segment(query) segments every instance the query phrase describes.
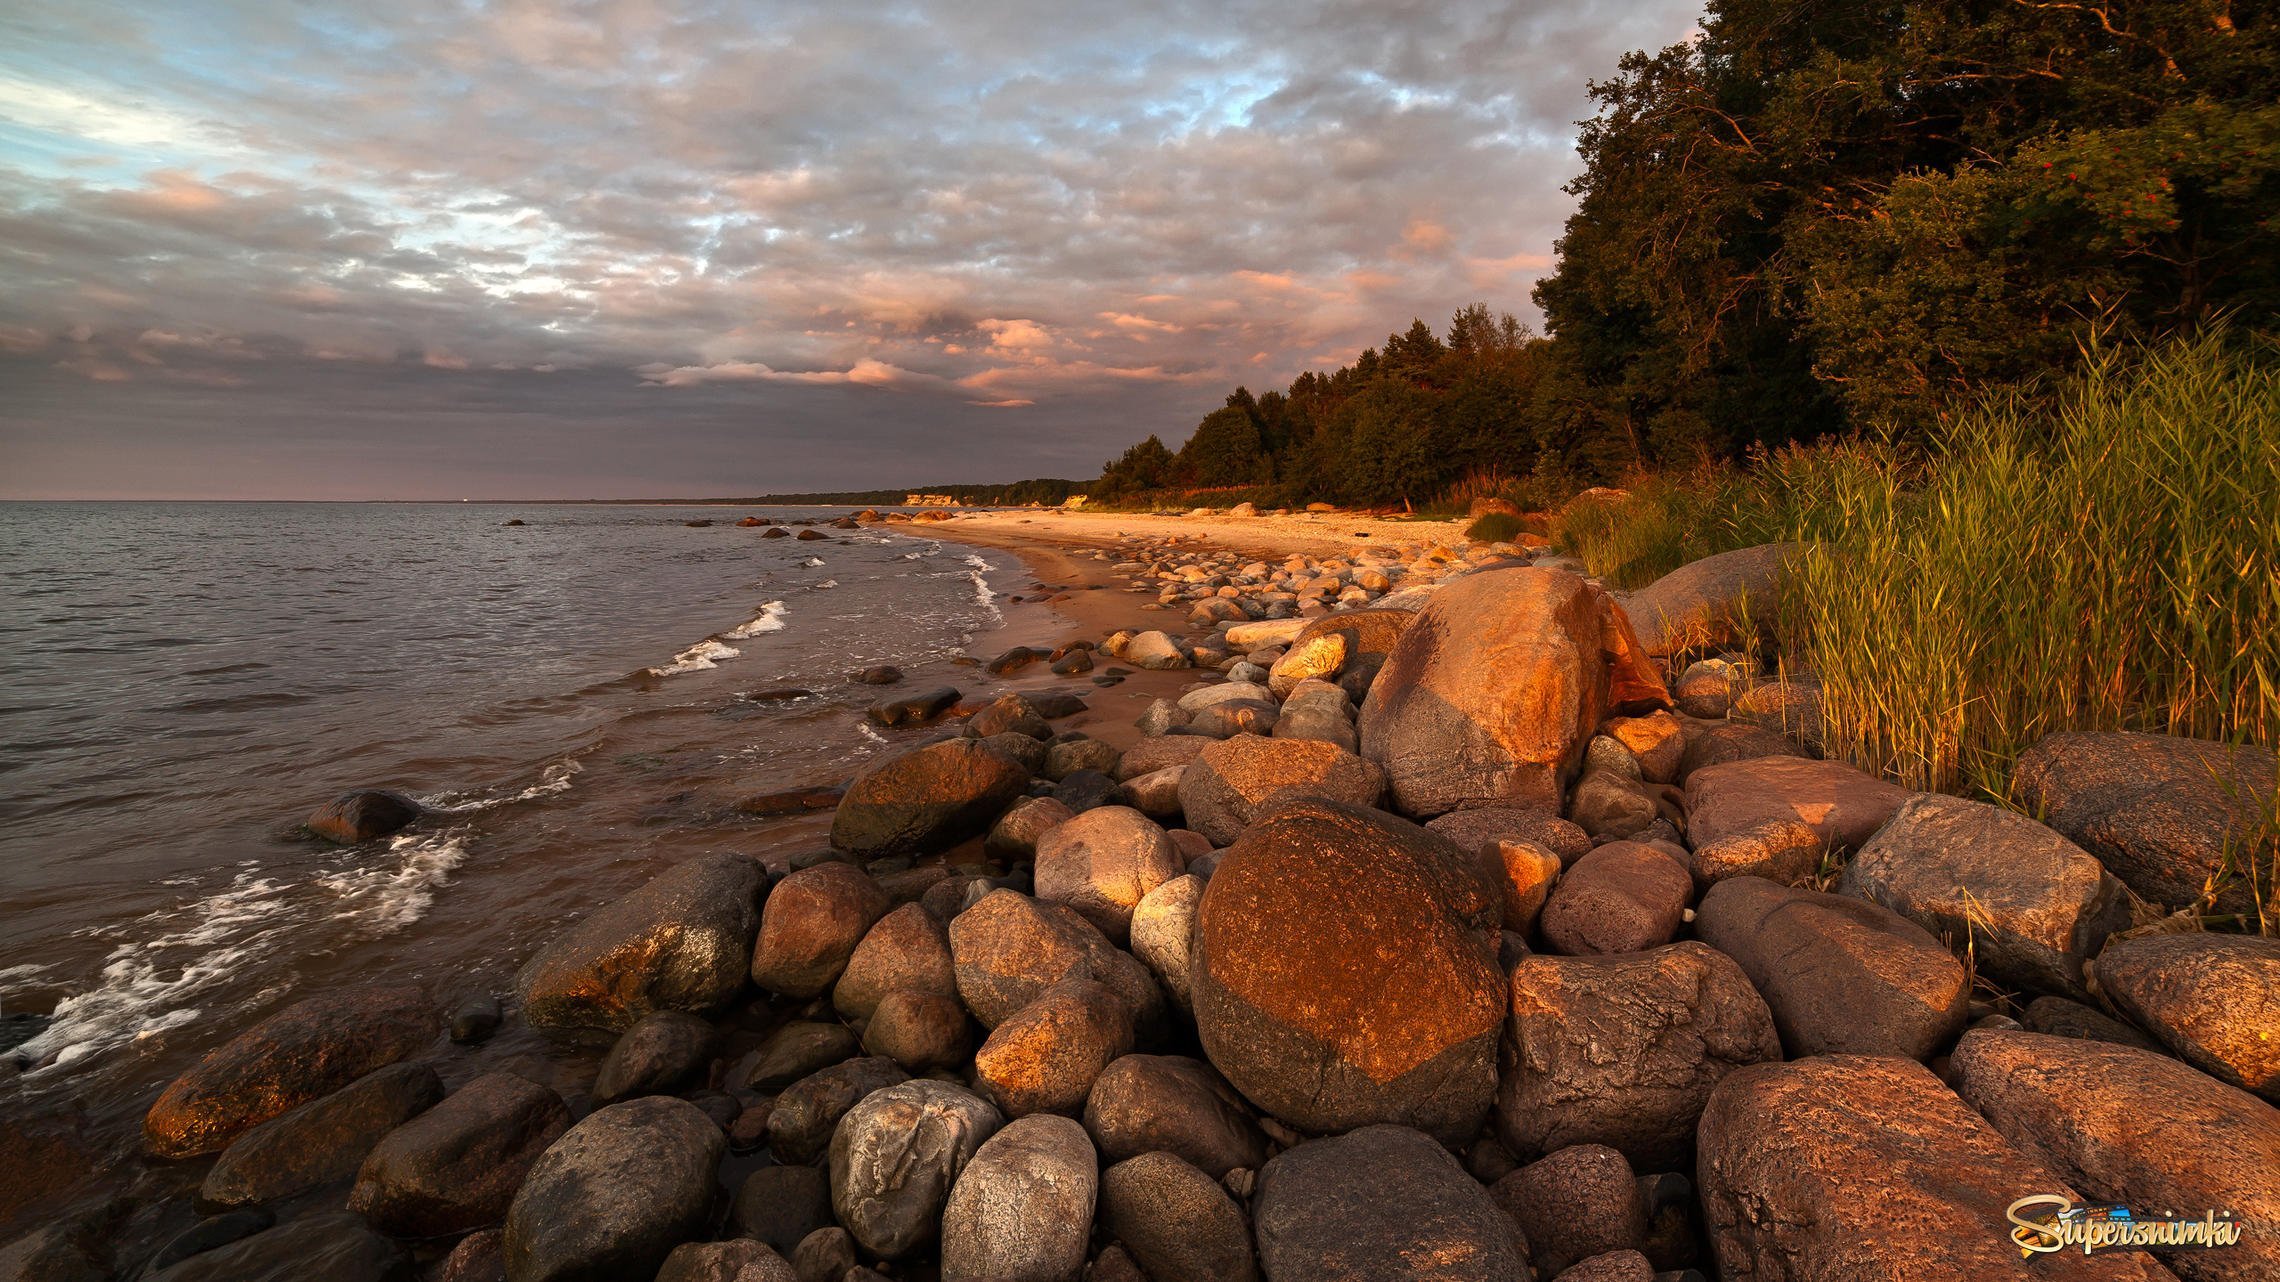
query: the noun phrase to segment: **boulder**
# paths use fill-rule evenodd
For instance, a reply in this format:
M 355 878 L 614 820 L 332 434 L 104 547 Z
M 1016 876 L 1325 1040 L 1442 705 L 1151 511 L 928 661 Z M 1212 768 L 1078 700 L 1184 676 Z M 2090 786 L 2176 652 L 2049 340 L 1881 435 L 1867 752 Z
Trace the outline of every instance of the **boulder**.
M 1685 745 L 1680 765 L 1680 780 L 1685 782 L 1698 770 L 1710 766 L 1769 757 L 1792 757 L 1802 755 L 1806 750 L 1803 745 L 1776 732 L 1747 722 L 1690 720 L 1687 725 Z
M 1363 756 L 1384 767 L 1398 808 L 1417 816 L 1441 815 L 1468 801 L 1499 801 L 1556 810 L 1589 737 L 1610 711 L 1649 711 L 1668 704 L 1660 681 L 1617 610 L 1601 589 L 1562 571 L 1523 568 L 1480 572 L 1458 579 L 1438 592 L 1396 643 L 1360 708 L 1359 730 Z
M 942 1216 L 941 1282 L 1079 1282 L 1087 1258 L 1098 1191 L 1097 1157 L 1083 1129 L 1067 1117 L 1039 1116 L 1013 1120 L 985 1141 L 955 1181 Z
M 405 1237 L 433 1237 L 487 1227 L 503 1217 L 534 1164 L 571 1125 L 570 1110 L 553 1090 L 510 1073 L 494 1072 L 475 1078 L 432 1108 L 386 1135 L 373 1149 L 359 1171 L 347 1205 L 381 1230 Z
M 1133 1054 L 1117 1058 L 1098 1075 L 1085 1102 L 1082 1122 L 1107 1161 L 1114 1162 L 1157 1150 L 1173 1154 L 1217 1180 L 1233 1169 L 1255 1169 L 1267 1158 L 1267 1139 L 1238 1093 L 1207 1063 L 1180 1056 Z
M 1296 686 L 1282 705 L 1271 732 L 1274 738 L 1313 740 L 1331 744 L 1349 752 L 1357 752 L 1359 741 L 1353 722 L 1354 712 L 1350 696 L 1341 687 L 1318 681 L 1302 681 Z
M 1694 718 L 1721 719 L 1726 717 L 1735 698 L 1747 688 L 1747 677 L 1739 666 L 1723 658 L 1708 658 L 1691 663 L 1670 687 L 1678 711 Z
M 1265 1276 L 1273 1282 L 1345 1279 L 1372 1282 L 1526 1282 L 1532 1276 L 1520 1227 L 1440 1144 L 1424 1133 L 1400 1126 L 1371 1125 L 1337 1137 L 1307 1141 L 1275 1157 L 1260 1171 L 1255 1212 L 1257 1245 Z
M 1529 843 L 1556 854 L 1564 868 L 1573 864 L 1594 847 L 1589 835 L 1553 810 L 1532 809 L 1497 806 L 1480 806 L 1461 809 L 1431 820 L 1424 826 L 1468 850 L 1484 851 L 1496 844 L 1513 841 Z
M 1152 970 L 1165 991 L 1182 1011 L 1192 1011 L 1191 970 L 1193 924 L 1205 885 L 1203 878 L 1188 872 L 1152 889 L 1134 908 L 1129 935 L 1131 951 Z
M 1532 1263 L 1546 1275 L 1556 1274 L 1574 1264 L 1609 1252 L 1640 1249 L 1648 1238 L 1647 1208 L 1631 1166 L 1621 1153 L 1604 1145 L 1586 1144 L 1563 1147 L 1498 1179 L 1490 1194 L 1524 1229 Z
M 1024 697 L 1014 692 L 1000 696 L 971 717 L 964 728 L 965 735 L 972 738 L 985 739 L 1001 735 L 1017 735 L 1041 741 L 1050 737 L 1053 733 L 1046 719 L 1038 714 Z
M 1110 1062 L 1132 1050 L 1134 1014 L 1129 1004 L 1100 983 L 1075 978 L 1053 986 L 997 1025 L 974 1056 L 974 1078 L 985 1094 L 1011 1118 L 1041 1112 L 1074 1114 L 1082 1107 L 1094 1081 Z
M 1163 998 L 1146 966 L 1112 944 L 1094 927 L 1065 906 L 1045 903 L 1014 891 L 994 890 L 954 920 L 948 929 L 959 994 L 967 1008 L 985 1028 L 994 1028 L 1052 986 L 1069 979 L 1091 979 L 1106 985 L 1134 1007 L 1142 1031 L 1154 1028 L 1163 1018 Z
M 1179 708 L 1192 714 L 1222 703 L 1239 701 L 1252 702 L 1275 702 L 1278 698 L 1264 687 L 1248 683 L 1229 681 L 1217 684 L 1199 686 L 1182 694 L 1176 702 Z
M 1684 724 L 1669 711 L 1657 711 L 1644 716 L 1612 718 L 1601 727 L 1601 733 L 1619 743 L 1635 761 L 1643 779 L 1650 783 L 1669 784 L 1679 781 L 1685 746 Z
M 885 995 L 896 990 L 956 997 L 955 974 L 946 930 L 936 917 L 919 904 L 905 904 L 879 918 L 864 935 L 832 990 L 833 1005 L 842 1015 L 859 1022 L 867 1020 Z
M 1269 736 L 1279 723 L 1279 710 L 1276 704 L 1266 701 L 1238 700 L 1215 704 L 1195 714 L 1177 733 L 1221 740 L 1242 736 Z
M 1026 859 L 1033 855 L 1038 841 L 1055 826 L 1068 820 L 1072 813 L 1066 805 L 1050 797 L 1026 797 L 1016 802 L 1003 813 L 989 830 L 984 847 L 987 854 L 1003 859 Z
M 513 1200 L 504 1226 L 508 1282 L 544 1282 L 653 1276 L 673 1248 L 702 1230 L 713 1200 L 717 1167 L 726 1146 L 722 1131 L 695 1105 L 671 1097 L 646 1097 L 600 1109 L 578 1122 L 538 1159 Z
M 832 845 L 863 857 L 931 853 L 987 831 L 999 814 L 1026 790 L 1029 774 L 1020 764 L 971 739 L 944 740 L 869 765 L 850 782 L 833 820 Z
M 765 879 L 759 863 L 740 855 L 714 853 L 676 864 L 627 896 L 603 906 L 544 945 L 519 972 L 516 981 L 525 1021 L 536 1027 L 587 1028 L 623 1031 L 652 1011 L 668 1009 L 704 1013 L 724 1008 L 743 990 L 759 925 L 758 899 Z
M 701 1018 L 679 1011 L 652 1012 L 620 1036 L 600 1066 L 590 1094 L 594 1105 L 601 1106 L 646 1094 L 672 1093 L 704 1070 L 710 1062 L 715 1036 L 713 1026 Z
M 1748 833 L 1772 821 L 1800 821 L 1813 828 L 1825 846 L 1849 850 L 1863 846 L 1914 794 L 1844 763 L 1789 756 L 1755 758 L 1701 767 L 1686 777 L 1685 790 L 1689 842 L 1696 850 L 1732 835 Z
M 1158 630 L 1148 630 L 1132 636 L 1118 657 L 1138 668 L 1157 670 L 1185 668 L 1191 666 L 1188 657 L 1168 635 Z
M 2162 1261 L 2183 1278 L 2212 1282 L 2280 1277 L 2280 1109 L 2162 1054 L 2126 1046 L 2020 1032 L 1974 1031 L 1965 1035 L 1952 1057 L 1951 1079 L 1957 1093 L 2018 1149 L 2047 1165 L 2088 1200 L 2125 1203 L 2142 1211 L 2193 1216 L 2209 1211 L 2230 1211 L 2246 1224 L 2241 1241 L 2230 1248 L 2168 1252 Z
M 1199 737 L 1167 734 L 1144 739 L 1125 751 L 1120 757 L 1113 775 L 1118 781 L 1127 781 L 1158 771 L 1189 764 L 1210 744 L 1210 740 Z
M 1581 1260 L 1559 1273 L 1553 1282 L 1655 1282 L 1657 1275 L 1652 1264 L 1646 1256 L 1637 1250 L 1622 1249 Z
M 876 1257 L 907 1257 L 936 1242 L 950 1191 L 984 1142 L 1000 1129 L 1004 1120 L 993 1106 L 956 1085 L 919 1079 L 872 1093 L 842 1119 L 829 1147 L 833 1212 L 859 1245 Z
M 816 1166 L 764 1166 L 748 1174 L 738 1188 L 729 1212 L 730 1225 L 744 1238 L 758 1242 L 777 1252 L 792 1252 L 808 1235 L 833 1223 L 832 1193 L 829 1173 Z
M 1213 1176 L 1169 1152 L 1149 1151 L 1118 1162 L 1106 1171 L 1100 1181 L 1100 1216 L 1111 1234 L 1131 1252 L 1152 1277 L 1200 1282 L 1255 1282 L 1258 1276 L 1248 1224 L 1241 1209 Z
M 793 1084 L 778 1096 L 768 1118 L 770 1151 L 781 1164 L 804 1165 L 824 1156 L 833 1140 L 835 1129 L 850 1109 L 869 1095 L 909 1080 L 906 1072 L 884 1057 L 865 1057 L 834 1065 Z
M 1473 859 L 1438 836 L 1378 812 L 1311 798 L 1290 803 L 1243 834 L 1207 882 L 1195 924 L 1191 976 L 1197 1029 L 1211 1062 L 1252 1102 L 1303 1131 L 1332 1132 L 1388 1119 L 1458 1142 L 1476 1130 L 1495 1084 L 1494 1047 L 1504 1011 L 1493 933 L 1503 905 Z
M 1694 649 L 1747 646 L 1774 621 L 1785 576 L 1785 562 L 1799 549 L 1797 544 L 1777 543 L 1743 548 L 1706 557 L 1681 566 L 1625 598 L 1622 605 L 1645 653 L 1660 658 Z
M 271 1202 L 352 1178 L 373 1146 L 385 1135 L 444 1098 L 444 1088 L 433 1070 L 421 1064 L 396 1064 L 377 1069 L 340 1090 L 255 1126 L 234 1140 L 208 1172 L 199 1190 L 198 1203 L 207 1208 L 250 1206 Z
M 1513 1155 L 1526 1161 L 1572 1144 L 1597 1143 L 1616 1149 L 1639 1167 L 1655 1171 L 1682 1165 L 1692 1150 L 1695 1123 L 1714 1087 L 1739 1066 L 1780 1059 L 1782 1049 L 1770 1011 L 1739 966 L 1724 954 L 1689 940 L 1638 954 L 1598 957 L 1526 956 L 1510 972 L 1510 1020 L 1505 1029 L 1496 1110 L 1499 1134 Z
M 863 938 L 892 905 L 890 898 L 866 872 L 846 863 L 826 862 L 791 873 L 771 891 L 764 906 L 750 970 L 751 981 L 762 988 L 787 997 L 812 998 L 830 991 Z
M 1270 687 L 1277 696 L 1288 696 L 1301 681 L 1333 677 L 1349 666 L 1380 667 L 1417 616 L 1412 610 L 1378 608 L 1336 612 L 1314 620 L 1300 631 L 1270 671 Z
M 1696 938 L 1736 960 L 1766 1001 L 1790 1058 L 1824 1054 L 1884 1054 L 1924 1060 L 1950 1045 L 1965 1025 L 1970 997 L 1970 979 L 1954 955 L 1922 928 L 1877 905 L 1860 899 L 1783 886 L 1760 878 L 1740 877 L 1719 882 L 1700 902 L 1694 924 Z
M 1720 1274 L 1728 1278 L 1822 1278 L 1882 1282 L 1953 1278 L 1984 1282 L 2040 1280 L 2153 1282 L 2161 1273 L 2140 1254 L 2063 1252 L 2026 1259 L 2009 1236 L 2008 1207 L 2031 1194 L 2071 1195 L 2060 1174 L 2013 1147 L 1921 1065 L 1898 1057 L 1825 1056 L 1739 1068 L 1722 1081 L 1702 1113 L 1697 1184 Z
M 2161 1044 L 2137 1028 L 2089 1006 L 2064 998 L 2046 995 L 2032 999 L 2019 1019 L 2025 1030 L 2048 1035 L 2102 1041 L 2158 1052 L 2164 1051 Z
M 1696 844 L 1688 864 L 1697 886 L 1704 888 L 1731 877 L 1756 877 L 1791 886 L 1816 877 L 1827 849 L 1820 833 L 1801 819 L 1774 819 L 1765 821 L 1752 828 Z
M 306 822 L 306 827 L 318 836 L 339 844 L 353 844 L 392 834 L 414 822 L 423 811 L 418 803 L 402 793 L 385 790 L 360 790 L 346 793 L 319 807 Z
M 944 686 L 887 699 L 873 704 L 865 712 L 871 721 L 886 727 L 923 724 L 940 716 L 956 705 L 963 693 L 954 687 Z M 901 679 L 899 670 L 888 668 L 872 668 L 858 675 L 866 684 L 890 684 Z M 873 675 L 882 675 L 889 672 L 896 674 L 891 680 L 873 680 Z
M 1123 806 L 1103 806 L 1074 817 L 1049 831 L 1037 846 L 1034 863 L 1034 888 L 1037 899 L 1067 905 L 1116 943 L 1127 942 L 1133 910 L 1152 889 L 1182 874 L 1183 864 L 1165 831 L 1140 811 Z
M 1232 844 L 1263 812 L 1290 798 L 1310 795 L 1365 808 L 1374 805 L 1385 791 L 1384 773 L 1376 766 L 1331 744 L 1306 740 L 1281 740 L 1244 736 L 1211 744 L 1189 765 L 1180 785 L 1180 802 L 1188 826 L 1220 845 Z
M 1620 840 L 1637 836 L 1647 831 L 1663 814 L 1658 802 L 1660 789 L 1606 770 L 1587 770 L 1572 790 L 1567 810 L 1568 819 L 1596 840 Z
M 1061 802 L 1075 815 L 1110 803 L 1118 788 L 1116 782 L 1106 775 L 1090 770 L 1078 770 L 1066 776 L 1054 786 L 1051 796 Z
M 152 1156 L 181 1159 L 216 1152 L 253 1127 L 340 1089 L 371 1071 L 427 1050 L 441 1032 L 440 1016 L 417 986 L 399 985 L 350 988 L 306 998 L 272 1015 L 209 1053 L 166 1087 L 144 1117 L 144 1146 Z
M 760 1242 L 739 1239 L 725 1242 L 686 1243 L 671 1251 L 654 1282 L 801 1282 L 793 1266 L 774 1250 Z
M 840 1024 L 796 1020 L 780 1026 L 750 1055 L 741 1060 L 730 1073 L 729 1086 L 752 1091 L 776 1092 L 817 1072 L 853 1057 L 859 1041 L 854 1033 Z
M 1134 809 L 1160 823 L 1174 823 L 1184 818 L 1178 791 L 1187 769 L 1183 766 L 1175 766 L 1126 780 L 1120 784 L 1111 799 L 1114 803 Z
M 858 1258 L 852 1237 L 842 1228 L 831 1227 L 817 1230 L 801 1242 L 790 1257 L 800 1282 L 840 1282 L 849 1272 L 858 1268 Z
M 311 1215 L 192 1256 L 143 1277 L 150 1282 L 306 1282 L 310 1278 L 329 1282 L 413 1282 L 418 1273 L 409 1251 L 368 1228 L 360 1218 L 348 1212 Z M 31 1275 L 45 1282 L 54 1275 Z
M 2194 905 L 2212 892 L 2217 912 L 2256 914 L 2254 884 L 2241 865 L 2240 852 L 2271 845 L 2279 770 L 2273 749 L 2153 734 L 2113 732 L 2063 732 L 2047 735 L 2017 760 L 2012 787 L 2021 805 L 2089 852 L 2141 897 L 2173 909 Z
M 1877 902 L 1960 946 L 1968 938 L 1979 970 L 2008 986 L 2081 995 L 2084 962 L 2102 947 L 2108 934 L 2129 926 L 2130 910 L 2124 889 L 2089 855 L 2047 827 L 1995 806 L 1927 793 L 1908 802 L 1846 866 L 1839 887 L 1844 893 Z
M 971 1024 L 964 1008 L 953 996 L 899 989 L 888 993 L 879 1003 L 864 1032 L 862 1042 L 865 1053 L 887 1057 L 909 1072 L 919 1073 L 932 1069 L 956 1069 L 963 1065 L 972 1052 Z
M 1556 882 L 1542 908 L 1541 927 L 1545 941 L 1556 951 L 1570 955 L 1636 953 L 1674 940 L 1692 896 L 1692 878 L 1673 858 L 1650 846 L 1630 841 L 1618 841 L 1600 846 L 1581 858 Z
M 1078 770 L 1087 769 L 1115 775 L 1121 753 L 1107 742 L 1087 737 L 1049 743 L 1042 773 L 1046 778 L 1057 781 Z
M 2180 1057 L 2216 1078 L 2272 1100 L 2280 1100 L 2280 939 L 2186 932 L 2147 936 L 2115 944 L 2094 962 L 2093 972 L 2103 997 L 2136 1024 L 2152 1032 Z
M 1020 733 L 1001 733 L 972 739 L 980 746 L 1017 764 L 1025 774 L 1034 776 L 1043 773 L 1050 750 L 1044 740 Z

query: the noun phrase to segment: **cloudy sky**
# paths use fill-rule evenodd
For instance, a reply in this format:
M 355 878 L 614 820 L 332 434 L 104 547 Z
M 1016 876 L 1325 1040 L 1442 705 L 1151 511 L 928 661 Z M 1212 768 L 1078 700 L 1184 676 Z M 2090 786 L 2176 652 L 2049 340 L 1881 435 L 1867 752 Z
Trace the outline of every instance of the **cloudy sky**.
M 1437 325 L 1472 300 L 1522 313 L 1563 220 L 1586 79 L 1608 75 L 1624 49 L 1666 45 L 1690 31 L 1700 0 L 1357 0 L 1311 5 L 1230 0 L 926 0 L 789 4 L 694 0 L 394 0 L 350 5 L 288 0 L 15 0 L 0 6 L 0 497 L 553 497 L 728 494 L 1096 473 L 1101 462 L 1149 431 L 1175 443 L 1239 381 L 1259 390 L 1343 361 L 1416 315 Z

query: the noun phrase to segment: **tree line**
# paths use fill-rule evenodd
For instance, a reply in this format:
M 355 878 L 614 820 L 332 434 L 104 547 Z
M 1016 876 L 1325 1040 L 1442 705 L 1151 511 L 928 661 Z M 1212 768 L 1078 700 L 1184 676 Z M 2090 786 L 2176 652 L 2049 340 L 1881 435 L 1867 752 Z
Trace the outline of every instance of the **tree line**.
M 1476 303 L 1456 313 L 1444 335 L 1416 320 L 1346 366 L 1257 396 L 1239 387 L 1175 451 L 1153 435 L 1108 464 L 1090 492 L 1105 502 L 1176 490 L 1253 488 L 1283 502 L 1416 503 L 1525 476 L 1595 481 L 1858 429 L 1933 440 L 1959 407 L 1994 389 L 2046 387 L 2072 367 L 2085 345 L 2152 339 L 2224 322 L 2237 331 L 2269 330 L 2280 307 L 2280 22 L 2272 6 L 2235 6 L 2227 0 L 1991 0 L 1888 3 L 1717 0 L 1691 41 L 1624 57 L 1612 79 L 1590 86 L 1598 110 L 1579 135 L 1583 166 L 1553 272 L 1534 288 L 1547 336 Z

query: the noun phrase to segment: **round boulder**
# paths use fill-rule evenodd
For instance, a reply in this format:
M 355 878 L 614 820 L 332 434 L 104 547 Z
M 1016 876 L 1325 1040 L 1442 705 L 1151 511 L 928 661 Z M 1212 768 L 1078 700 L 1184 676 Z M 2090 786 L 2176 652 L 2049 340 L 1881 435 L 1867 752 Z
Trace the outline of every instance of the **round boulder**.
M 788 997 L 811 998 L 829 992 L 867 932 L 893 906 L 888 896 L 867 873 L 847 863 L 827 862 L 791 874 L 775 887 L 764 907 L 750 971 L 751 981 L 763 988 Z
M 1404 1127 L 1374 1124 L 1334 1138 L 1305 1142 L 1277 1156 L 1260 1171 L 1255 1215 L 1258 1250 L 1266 1277 L 1277 1282 L 1296 1279 L 1368 1279 L 1372 1282 L 1525 1282 L 1532 1276 L 1520 1227 L 1440 1144 L 1427 1135 Z
M 1221 846 L 1232 843 L 1263 813 L 1284 800 L 1301 796 L 1317 796 L 1363 808 L 1374 805 L 1385 791 L 1385 777 L 1377 766 L 1332 744 L 1312 740 L 1270 739 L 1247 735 L 1213 743 L 1200 752 L 1182 777 L 1178 795 L 1188 826 Z
M 956 1086 L 930 1079 L 890 1086 L 866 1096 L 840 1120 L 829 1147 L 832 1205 L 838 1220 L 867 1252 L 885 1258 L 905 1257 L 934 1242 L 943 1223 L 943 1203 L 979 1148 L 1004 1124 L 1001 1115 L 987 1102 Z
M 481 1228 L 500 1221 L 534 1164 L 571 1125 L 570 1111 L 554 1090 L 510 1073 L 494 1072 L 477 1078 L 379 1141 L 363 1164 L 347 1203 L 376 1227 L 403 1237 L 429 1237 Z
M 678 863 L 623 898 L 602 907 L 543 946 L 516 976 L 524 1020 L 536 1027 L 588 1028 L 622 1032 L 651 1011 L 669 1009 L 703 1013 L 724 1007 L 740 993 L 746 981 L 759 921 L 757 903 L 765 878 L 759 863 L 741 855 L 713 854 Z
M 1018 763 L 971 739 L 959 738 L 936 743 L 874 763 L 851 781 L 833 819 L 832 845 L 866 858 L 932 852 L 985 832 L 1004 809 L 1025 792 L 1029 773 Z
M 696 1105 L 674 1098 L 647 1097 L 597 1110 L 566 1132 L 538 1160 L 514 1198 L 504 1226 L 507 1273 L 512 1282 L 570 1282 L 603 1277 L 653 1277 L 673 1248 L 702 1230 L 713 1200 L 717 1167 L 727 1143 L 721 1130 Z
M 1182 873 L 1182 862 L 1164 830 L 1140 811 L 1123 806 L 1103 806 L 1074 817 L 1049 831 L 1037 844 L 1034 867 L 1035 895 L 1041 900 L 1066 904 L 1117 944 L 1127 941 L 1133 908 L 1152 890 Z
M 985 1141 L 957 1178 L 942 1214 L 941 1282 L 1078 1282 L 1086 1262 L 1098 1192 L 1097 1156 L 1081 1125 L 1064 1117 L 1038 1116 L 1015 1119 Z

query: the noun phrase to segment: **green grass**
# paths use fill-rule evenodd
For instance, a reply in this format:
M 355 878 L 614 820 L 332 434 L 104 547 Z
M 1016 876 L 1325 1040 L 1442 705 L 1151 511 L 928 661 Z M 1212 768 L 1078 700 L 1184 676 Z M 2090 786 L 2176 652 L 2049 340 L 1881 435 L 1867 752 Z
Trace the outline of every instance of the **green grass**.
M 1474 520 L 1465 530 L 1465 537 L 1476 542 L 1488 543 L 1511 542 L 1526 532 L 1526 525 L 1521 517 L 1508 513 L 1490 512 Z

